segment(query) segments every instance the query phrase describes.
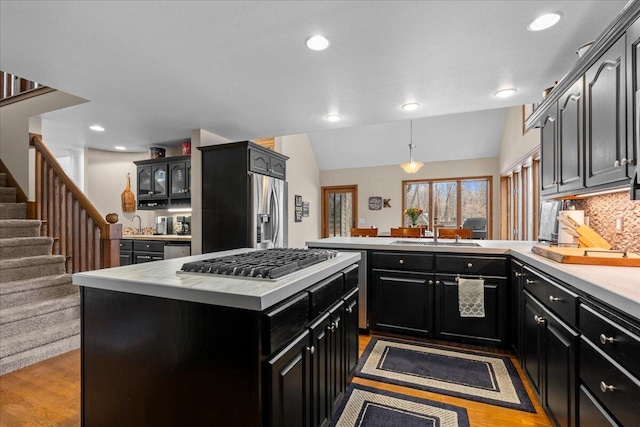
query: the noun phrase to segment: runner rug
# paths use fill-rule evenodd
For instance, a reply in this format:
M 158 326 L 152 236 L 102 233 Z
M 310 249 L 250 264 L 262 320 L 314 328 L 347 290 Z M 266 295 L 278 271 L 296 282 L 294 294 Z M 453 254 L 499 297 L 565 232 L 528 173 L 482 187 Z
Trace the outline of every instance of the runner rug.
M 337 411 L 331 426 L 332 427 L 469 427 L 467 412 L 465 408 L 377 389 L 353 383 L 347 389 L 343 402 Z
M 508 357 L 491 355 L 467 350 L 443 348 L 437 346 L 415 343 L 411 344 L 383 339 L 372 338 L 359 362 L 356 376 L 418 389 L 535 413 L 535 410 L 514 365 Z

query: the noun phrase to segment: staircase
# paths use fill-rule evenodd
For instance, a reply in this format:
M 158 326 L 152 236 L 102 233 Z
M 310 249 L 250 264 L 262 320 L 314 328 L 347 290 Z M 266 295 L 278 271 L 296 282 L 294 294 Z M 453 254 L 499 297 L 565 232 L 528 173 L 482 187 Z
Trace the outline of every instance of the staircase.
M 80 303 L 78 289 L 71 282 L 71 275 L 65 273 L 65 255 L 51 255 L 53 239 L 49 237 L 40 237 L 41 220 L 26 220 L 27 203 L 16 203 L 16 189 L 7 185 L 7 176 L 0 172 L 0 375 L 13 371 L 45 359 L 79 348 L 80 344 Z

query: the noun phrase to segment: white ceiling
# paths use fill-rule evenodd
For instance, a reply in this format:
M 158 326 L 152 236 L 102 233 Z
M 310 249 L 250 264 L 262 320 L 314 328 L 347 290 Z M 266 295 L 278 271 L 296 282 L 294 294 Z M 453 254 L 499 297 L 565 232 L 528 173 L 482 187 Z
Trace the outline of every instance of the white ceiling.
M 576 61 L 575 48 L 597 37 L 624 6 L 626 1 L 312 1 L 216 2 L 142 1 L 136 2 L 14 1 L 0 0 L 0 69 L 92 101 L 42 116 L 46 142 L 108 149 L 124 144 L 131 150 L 146 150 L 149 146 L 188 139 L 192 129 L 204 129 L 234 141 L 309 132 L 321 169 L 389 164 L 408 161 L 409 119 L 415 117 L 413 139 L 417 147 L 413 157 L 422 161 L 495 156 L 498 152 L 505 107 L 538 101 L 542 90 L 561 78 Z M 562 12 L 564 18 L 552 29 L 535 33 L 525 27 L 535 16 L 552 11 Z M 332 41 L 328 50 L 316 53 L 303 46 L 307 35 L 322 33 Z M 515 97 L 497 100 L 492 93 L 507 86 L 519 89 Z M 401 104 L 417 100 L 423 107 L 413 112 L 402 111 Z M 333 124 L 323 118 L 329 113 L 340 113 L 345 119 Z M 100 135 L 87 129 L 89 124 L 102 124 L 108 130 Z

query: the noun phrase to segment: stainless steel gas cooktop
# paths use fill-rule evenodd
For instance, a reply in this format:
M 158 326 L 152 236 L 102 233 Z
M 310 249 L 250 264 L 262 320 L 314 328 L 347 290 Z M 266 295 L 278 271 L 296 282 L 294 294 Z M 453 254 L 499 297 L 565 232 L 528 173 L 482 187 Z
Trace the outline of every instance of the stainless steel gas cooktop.
M 263 280 L 275 280 L 323 261 L 336 257 L 338 251 L 321 249 L 268 249 L 193 262 L 185 263 L 178 273 L 188 273 L 222 275 L 233 277 L 258 279 Z

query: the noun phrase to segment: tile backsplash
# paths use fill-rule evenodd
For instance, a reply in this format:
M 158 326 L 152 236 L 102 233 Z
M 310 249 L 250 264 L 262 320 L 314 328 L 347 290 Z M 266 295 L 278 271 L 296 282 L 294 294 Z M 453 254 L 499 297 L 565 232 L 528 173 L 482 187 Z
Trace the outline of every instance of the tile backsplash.
M 585 211 L 585 217 L 589 217 L 589 226 L 592 228 L 613 245 L 613 249 L 619 250 L 623 248 L 640 254 L 640 201 L 630 201 L 628 192 L 617 193 L 594 196 L 588 198 L 575 200 L 575 207 Z M 616 218 L 620 215 L 623 219 L 623 229 L 622 233 L 616 233 L 615 228 Z

